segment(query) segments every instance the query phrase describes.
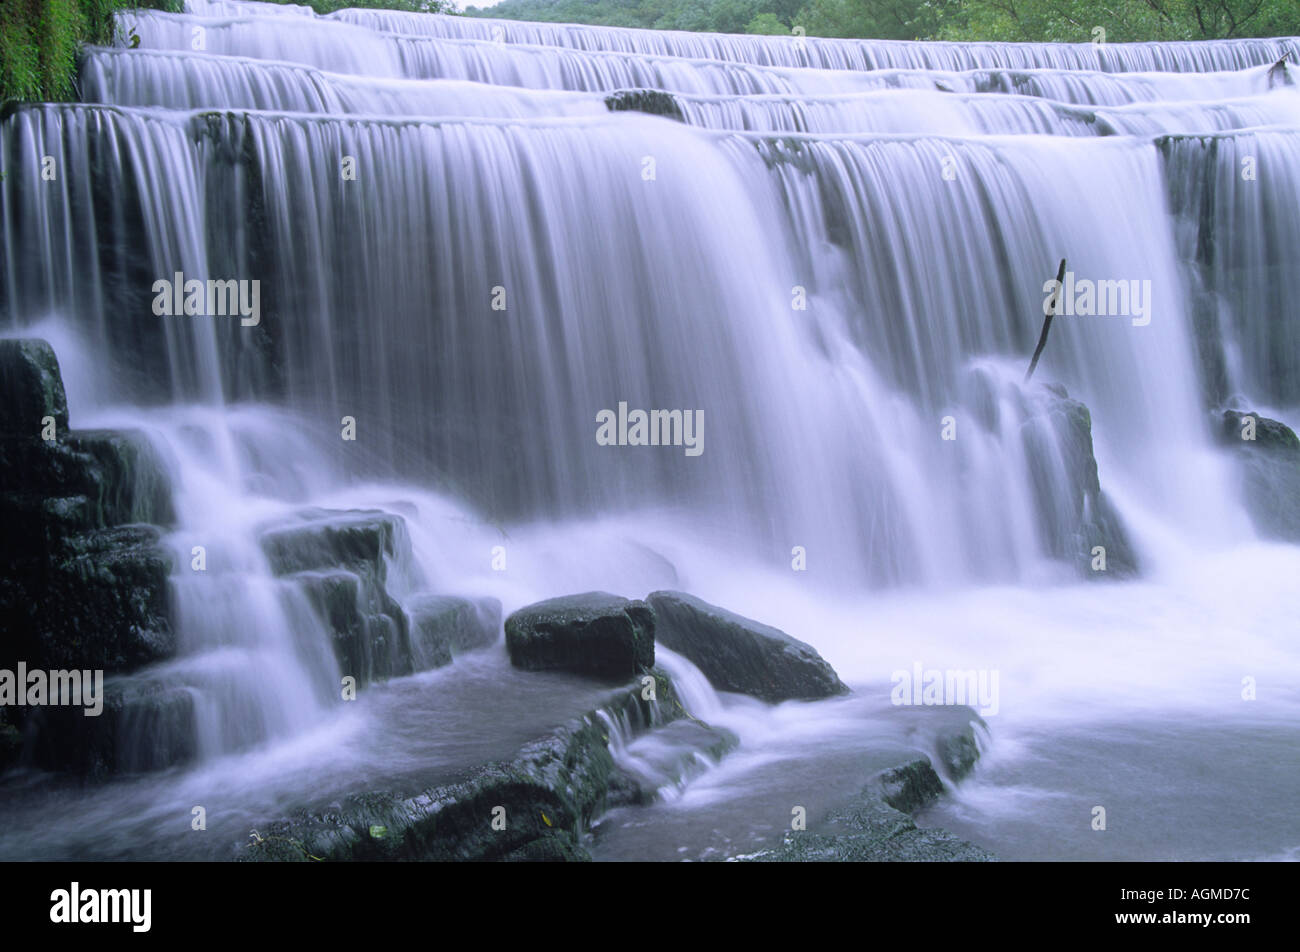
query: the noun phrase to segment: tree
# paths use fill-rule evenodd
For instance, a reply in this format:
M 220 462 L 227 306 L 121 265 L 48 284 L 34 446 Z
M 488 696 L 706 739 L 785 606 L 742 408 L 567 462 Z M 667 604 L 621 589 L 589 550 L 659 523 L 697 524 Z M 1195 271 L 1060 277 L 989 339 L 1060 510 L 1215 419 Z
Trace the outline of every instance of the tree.
M 782 22 L 774 12 L 763 12 L 754 17 L 746 26 L 744 33 L 760 35 L 785 35 L 789 33 L 791 28 L 788 24 Z
M 945 13 L 960 6 L 959 0 L 809 0 L 795 19 L 811 35 L 820 36 L 909 40 L 931 38 L 937 35 Z
M 946 19 L 940 33 L 949 39 L 1082 42 L 1092 39 L 1094 27 L 1102 27 L 1109 41 L 1177 40 L 1294 35 L 1300 28 L 1300 10 L 1293 0 L 963 0 L 957 16 Z

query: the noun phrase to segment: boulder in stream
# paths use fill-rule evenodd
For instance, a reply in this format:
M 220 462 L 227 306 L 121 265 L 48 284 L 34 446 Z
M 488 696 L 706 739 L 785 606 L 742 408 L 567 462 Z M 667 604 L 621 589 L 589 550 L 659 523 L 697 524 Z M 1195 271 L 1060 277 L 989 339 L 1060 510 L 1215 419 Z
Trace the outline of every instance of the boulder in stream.
M 505 621 L 506 642 L 512 664 L 527 670 L 562 670 L 601 677 L 620 678 L 630 677 L 654 665 L 655 619 L 647 604 L 602 592 L 589 593 L 551 599 L 528 606 L 511 614 Z
M 1264 537 L 1285 541 L 1300 542 L 1300 438 L 1285 424 L 1250 411 L 1226 409 L 1216 414 L 1217 434 L 1220 442 L 1231 450 L 1239 465 L 1243 501 L 1258 532 Z
M 776 629 L 718 607 L 684 593 L 663 591 L 651 594 L 647 599 L 655 614 L 656 636 L 660 643 L 690 659 L 719 690 L 744 693 L 772 703 L 795 699 L 813 700 L 847 693 L 849 689 L 842 683 L 833 668 L 811 646 Z

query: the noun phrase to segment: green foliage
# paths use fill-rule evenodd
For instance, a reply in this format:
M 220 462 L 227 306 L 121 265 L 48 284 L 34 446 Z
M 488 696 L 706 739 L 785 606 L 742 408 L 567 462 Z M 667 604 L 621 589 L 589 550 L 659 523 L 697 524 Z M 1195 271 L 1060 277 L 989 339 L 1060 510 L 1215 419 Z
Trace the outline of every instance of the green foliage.
M 325 15 L 346 8 L 387 9 L 406 12 L 427 13 L 455 13 L 452 0 L 269 0 L 269 2 L 310 6 L 317 14 Z
M 1093 31 L 1100 26 L 1107 41 L 1163 40 L 1300 35 L 1300 4 L 1295 0 L 506 0 L 495 7 L 466 9 L 466 15 L 514 19 L 662 29 L 779 35 L 801 25 L 812 36 L 875 38 L 1087 42 L 1101 37 Z
M 744 32 L 749 34 L 762 35 L 784 35 L 790 33 L 790 28 L 779 19 L 773 12 L 763 12 L 754 17 L 747 25 Z
M 961 15 L 945 23 L 939 34 L 953 39 L 1035 40 L 1085 42 L 1101 36 L 1093 32 L 1100 28 L 1106 41 L 1181 40 L 1292 35 L 1300 33 L 1300 6 L 1293 0 L 966 0 L 961 5 Z
M 759 23 L 768 30 L 774 30 L 773 18 L 783 26 L 782 33 L 788 33 L 802 0 L 507 0 L 497 6 L 480 9 L 471 6 L 464 12 L 468 15 L 548 22 L 568 22 L 653 29 L 740 33 L 747 32 L 748 25 L 764 14 L 772 15 Z
M 114 15 L 118 10 L 143 6 L 174 11 L 180 11 L 182 0 L 4 0 L 0 7 L 0 100 L 64 100 L 72 97 L 78 54 L 83 43 L 107 43 L 112 41 L 115 31 Z
M 957 0 L 815 0 L 808 0 L 796 19 L 812 36 L 870 38 L 904 40 L 935 38 L 946 15 L 954 15 L 962 4 Z

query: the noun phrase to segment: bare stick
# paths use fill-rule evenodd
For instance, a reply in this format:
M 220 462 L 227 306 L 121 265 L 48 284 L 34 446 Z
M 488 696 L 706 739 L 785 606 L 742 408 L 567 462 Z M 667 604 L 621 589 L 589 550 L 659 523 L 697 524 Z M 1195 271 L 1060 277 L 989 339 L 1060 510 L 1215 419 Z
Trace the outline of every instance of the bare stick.
M 1268 71 L 1268 87 L 1271 89 L 1275 87 L 1282 86 L 1293 85 L 1293 81 L 1290 76 L 1287 69 L 1287 64 L 1290 54 L 1288 53 L 1278 60 Z
M 1060 263 L 1056 280 L 1056 287 L 1049 310 L 1045 316 L 1038 342 L 1024 379 L 1024 383 L 1028 383 L 1036 367 L 1047 340 L 1053 318 L 1058 308 L 1066 269 L 1066 261 L 1064 257 Z

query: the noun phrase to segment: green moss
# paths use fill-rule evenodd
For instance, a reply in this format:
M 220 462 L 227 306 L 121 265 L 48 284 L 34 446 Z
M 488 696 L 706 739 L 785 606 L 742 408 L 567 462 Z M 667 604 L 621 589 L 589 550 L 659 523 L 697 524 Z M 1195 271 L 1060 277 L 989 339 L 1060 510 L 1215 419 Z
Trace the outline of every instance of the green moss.
M 0 7 L 0 100 L 43 101 L 72 99 L 74 95 L 77 60 L 82 45 L 86 43 L 105 44 L 113 40 L 116 28 L 115 15 L 119 10 L 143 7 L 179 12 L 183 0 L 6 0 Z

